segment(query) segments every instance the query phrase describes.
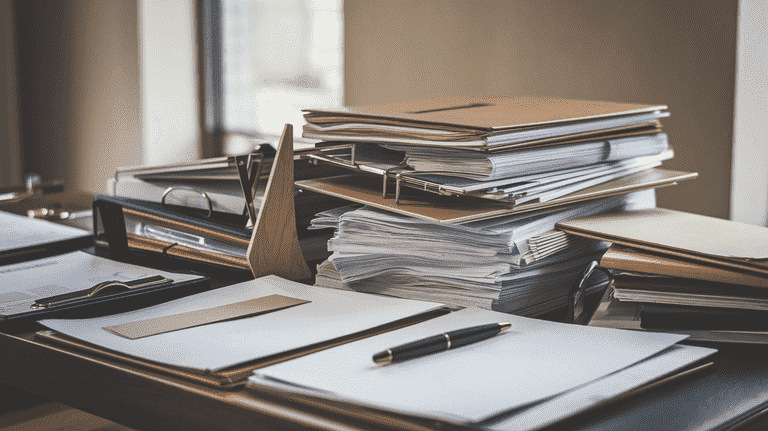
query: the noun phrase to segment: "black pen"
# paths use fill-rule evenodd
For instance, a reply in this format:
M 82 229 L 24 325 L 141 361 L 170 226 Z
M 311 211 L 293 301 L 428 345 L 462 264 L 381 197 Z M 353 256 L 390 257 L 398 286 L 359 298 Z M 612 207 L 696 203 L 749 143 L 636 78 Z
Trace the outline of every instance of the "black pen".
M 385 364 L 398 361 L 410 359 L 470 344 L 492 337 L 511 327 L 511 323 L 507 322 L 497 323 L 482 325 L 451 331 L 394 347 L 373 355 L 373 361 L 378 364 Z

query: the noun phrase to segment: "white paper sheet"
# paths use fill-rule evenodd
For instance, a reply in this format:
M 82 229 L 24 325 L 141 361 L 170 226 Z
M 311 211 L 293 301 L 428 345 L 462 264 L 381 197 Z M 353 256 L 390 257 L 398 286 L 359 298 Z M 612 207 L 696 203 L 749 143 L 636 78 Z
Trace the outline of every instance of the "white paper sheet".
M 413 326 L 257 370 L 248 384 L 278 385 L 281 389 L 332 399 L 343 400 L 418 415 L 462 422 L 476 422 L 499 414 L 564 392 L 622 369 L 658 353 L 686 337 L 680 335 L 643 333 L 563 324 L 530 319 L 474 308 L 469 308 Z M 372 355 L 387 348 L 455 329 L 502 321 L 511 321 L 512 329 L 490 339 L 459 348 L 403 362 L 383 366 L 372 363 Z
M 213 371 L 354 333 L 442 307 L 438 304 L 319 288 L 285 280 L 275 276 L 270 276 L 209 291 L 156 306 L 117 315 L 91 319 L 52 319 L 39 321 L 45 326 L 62 333 L 105 348 L 147 360 L 198 371 Z M 273 294 L 312 301 L 307 304 L 266 314 L 186 329 L 133 340 L 127 339 L 106 331 L 103 327 L 208 308 Z
M 493 422 L 487 428 L 497 431 L 517 431 L 538 429 L 568 418 L 617 397 L 682 368 L 716 353 L 716 349 L 692 346 L 676 345 L 656 355 L 632 366 L 583 386 L 510 416 Z

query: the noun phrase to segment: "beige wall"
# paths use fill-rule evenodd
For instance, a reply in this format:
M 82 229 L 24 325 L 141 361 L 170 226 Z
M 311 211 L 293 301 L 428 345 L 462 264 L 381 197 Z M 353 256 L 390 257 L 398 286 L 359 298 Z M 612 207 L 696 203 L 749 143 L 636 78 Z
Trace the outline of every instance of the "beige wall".
M 737 8 L 737 0 L 647 2 L 638 0 L 609 1 L 583 0 L 562 1 L 345 0 L 345 105 L 471 94 L 531 95 L 668 104 L 673 116 L 663 122 L 677 154 L 665 167 L 700 172 L 698 179 L 659 192 L 659 205 L 727 219 L 729 212 Z M 103 192 L 103 182 L 117 167 L 143 163 L 142 132 L 144 114 L 141 110 L 139 0 L 91 1 L 57 0 L 28 0 L 19 3 L 19 41 L 22 127 L 26 171 L 36 170 L 48 179 L 61 178 L 72 188 Z
M 352 105 L 434 97 L 480 94 L 537 95 L 568 98 L 668 104 L 672 117 L 663 121 L 677 156 L 664 167 L 699 172 L 700 178 L 659 192 L 659 206 L 724 218 L 729 216 L 731 154 L 737 10 L 738 2 L 734 0 L 648 2 L 644 0 L 603 1 L 589 0 L 556 1 L 480 1 L 444 0 L 398 1 L 345 0 L 345 104 Z
M 120 166 L 140 164 L 142 160 L 138 43 L 138 10 L 136 0 L 102 1 L 26 0 L 18 3 L 18 41 L 21 89 L 20 93 L 25 171 L 36 171 L 45 179 L 61 179 L 69 189 L 103 192 L 106 179 Z

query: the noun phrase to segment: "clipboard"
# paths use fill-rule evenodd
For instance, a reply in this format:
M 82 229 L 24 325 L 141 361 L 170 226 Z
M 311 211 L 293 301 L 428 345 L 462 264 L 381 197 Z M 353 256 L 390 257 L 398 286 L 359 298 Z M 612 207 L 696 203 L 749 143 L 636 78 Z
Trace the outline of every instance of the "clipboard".
M 210 280 L 204 276 L 172 273 L 109 260 L 80 251 L 69 253 L 3 267 L 0 276 L 4 279 L 0 305 L 0 321 L 3 325 L 25 323 L 43 318 L 64 318 L 98 316 L 144 307 L 210 289 Z M 9 279 L 17 280 L 21 287 L 10 285 Z
M 261 159 L 248 155 L 234 158 L 246 200 L 250 200 L 242 219 L 232 214 L 217 214 L 204 210 L 186 210 L 157 203 L 105 196 L 96 196 L 93 204 L 95 241 L 97 245 L 109 249 L 110 256 L 116 260 L 130 261 L 134 252 L 139 251 L 168 256 L 194 263 L 249 272 L 255 277 L 273 274 L 292 280 L 307 280 L 312 276 L 300 248 L 296 225 L 293 177 L 294 167 L 292 126 L 287 123 L 271 164 L 260 209 L 256 211 L 253 199 L 262 177 Z M 147 237 L 130 230 L 137 227 L 151 226 L 165 230 L 166 237 Z M 219 249 L 195 247 L 194 241 L 216 244 Z M 246 250 L 244 258 L 241 253 L 226 253 L 227 246 Z M 253 229 L 246 227 L 251 222 Z M 185 243 L 184 237 L 192 241 Z

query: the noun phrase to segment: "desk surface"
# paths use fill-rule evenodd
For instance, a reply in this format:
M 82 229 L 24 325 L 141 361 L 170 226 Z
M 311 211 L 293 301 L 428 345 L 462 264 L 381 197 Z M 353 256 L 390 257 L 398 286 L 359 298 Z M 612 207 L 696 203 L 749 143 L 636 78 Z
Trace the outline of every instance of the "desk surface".
M 275 393 L 259 392 L 249 389 L 219 390 L 174 376 L 164 374 L 48 342 L 35 336 L 35 331 L 47 329 L 34 322 L 23 327 L 0 327 L 0 381 L 30 392 L 135 429 L 197 430 L 226 429 L 263 429 L 268 430 L 295 429 L 334 430 L 376 429 L 420 430 L 453 428 L 427 420 L 419 422 L 390 416 L 383 417 L 370 411 L 326 404 L 320 405 L 301 404 Z M 721 348 L 714 358 L 715 365 L 706 372 L 609 405 L 552 428 L 582 430 L 635 429 L 639 430 L 768 429 L 768 347 Z M 212 287 L 222 287 L 242 280 L 212 277 Z M 154 260 L 134 262 L 150 267 L 154 263 L 173 270 L 169 262 Z M 486 427 L 491 430 L 506 430 L 504 422 L 500 421 Z
M 363 410 L 338 409 L 331 405 L 307 405 L 288 400 L 279 394 L 257 393 L 247 389 L 229 391 L 214 389 L 185 380 L 79 352 L 63 346 L 52 345 L 34 336 L 34 327 L 20 332 L 0 334 L 0 380 L 25 390 L 136 429 L 202 430 L 217 429 L 387 429 L 452 429 L 427 421 L 418 423 L 394 418 L 383 419 Z M 768 350 L 751 348 L 726 349 L 716 355 L 714 367 L 708 372 L 614 404 L 554 428 L 594 430 L 615 429 L 727 429 L 736 427 L 760 429 L 766 426 L 768 403 Z M 492 429 L 505 429 L 503 421 L 488 427 Z

